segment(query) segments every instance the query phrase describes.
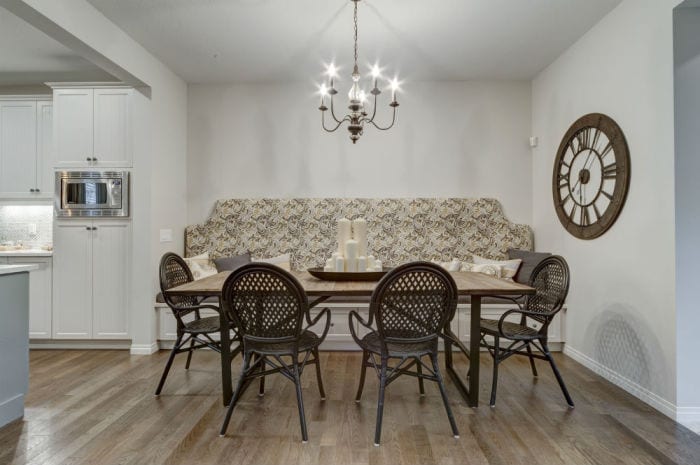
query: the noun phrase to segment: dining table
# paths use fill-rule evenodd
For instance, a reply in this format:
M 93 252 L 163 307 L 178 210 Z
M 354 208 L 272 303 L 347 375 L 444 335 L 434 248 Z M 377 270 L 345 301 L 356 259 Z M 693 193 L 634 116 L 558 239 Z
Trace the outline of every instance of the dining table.
M 470 272 L 450 272 L 457 286 L 458 296 L 470 296 L 470 324 L 468 348 L 452 330 L 449 321 L 443 332 L 446 371 L 469 406 L 478 407 L 480 347 L 481 335 L 480 326 L 482 298 L 489 296 L 515 297 L 534 294 L 535 288 L 512 281 L 496 278 L 482 273 Z M 326 281 L 315 277 L 306 271 L 292 271 L 291 273 L 301 284 L 309 298 L 309 308 L 316 307 L 330 298 L 365 298 L 369 301 L 377 283 L 373 281 Z M 222 291 L 224 283 L 231 271 L 223 271 L 216 274 L 175 287 L 164 292 L 172 296 L 219 297 L 219 309 L 224 309 L 225 304 L 222 300 Z M 220 328 L 222 388 L 224 406 L 229 404 L 233 394 L 231 372 L 231 362 L 232 358 L 230 325 L 225 311 L 219 310 Z M 453 346 L 469 358 L 469 371 L 461 376 L 456 372 L 453 357 Z M 468 381 L 468 385 L 464 383 L 463 378 Z

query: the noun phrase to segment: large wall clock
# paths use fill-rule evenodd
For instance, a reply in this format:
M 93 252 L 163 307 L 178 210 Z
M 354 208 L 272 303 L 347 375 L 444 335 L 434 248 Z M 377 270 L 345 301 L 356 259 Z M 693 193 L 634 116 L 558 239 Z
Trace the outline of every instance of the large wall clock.
M 593 239 L 605 233 L 617 219 L 625 202 L 630 181 L 630 161 L 628 145 L 621 129 L 614 120 L 603 114 L 596 113 L 586 115 L 574 122 L 564 136 L 558 149 L 554 165 L 552 186 L 554 205 L 560 222 L 569 233 L 581 239 Z

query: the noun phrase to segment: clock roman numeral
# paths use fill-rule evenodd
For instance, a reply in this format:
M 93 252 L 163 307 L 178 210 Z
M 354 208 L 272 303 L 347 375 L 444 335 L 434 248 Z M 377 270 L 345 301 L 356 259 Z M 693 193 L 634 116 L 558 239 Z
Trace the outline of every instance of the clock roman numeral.
M 593 130 L 595 131 L 592 144 L 591 146 L 594 150 L 595 149 L 597 148 L 601 132 L 597 127 Z
M 576 214 L 577 204 L 575 203 L 574 202 L 571 210 L 568 215 L 568 220 L 570 223 L 574 222 L 575 212 Z
M 569 187 L 569 178 L 568 173 L 564 174 L 560 173 L 558 176 L 558 182 L 559 188 Z
M 578 132 L 576 136 L 578 140 L 579 144 L 579 151 L 584 148 L 589 148 L 590 134 L 590 129 L 592 128 L 585 128 Z
M 612 194 L 610 194 L 603 189 L 602 188 L 600 192 L 611 201 L 613 200 L 613 198 Z
M 595 217 L 595 222 L 597 222 L 600 218 L 602 216 L 599 211 L 596 204 L 594 203 L 592 206 L 594 211 Z
M 609 165 L 603 167 L 602 175 L 603 179 L 616 179 L 617 173 L 617 169 L 616 162 L 614 162 Z
M 601 160 L 603 159 L 611 152 L 612 148 L 612 144 L 613 143 L 609 142 L 608 143 L 601 153 L 600 154 L 600 158 Z
M 588 226 L 590 223 L 590 219 L 588 211 L 588 208 L 582 206 L 580 210 L 580 219 L 579 224 L 582 226 Z

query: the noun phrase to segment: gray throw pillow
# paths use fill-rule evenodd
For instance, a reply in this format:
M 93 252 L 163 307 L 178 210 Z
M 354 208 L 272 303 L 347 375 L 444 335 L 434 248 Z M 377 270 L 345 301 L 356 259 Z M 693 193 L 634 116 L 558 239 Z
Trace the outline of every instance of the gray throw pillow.
M 543 252 L 535 252 L 517 249 L 508 249 L 508 255 L 510 259 L 521 259 L 522 263 L 517 273 L 514 278 L 514 281 L 523 284 L 528 284 L 533 271 L 540 262 L 551 255 L 551 253 Z
M 218 272 L 227 271 L 232 271 L 246 264 L 251 262 L 251 257 L 249 252 L 246 253 L 229 257 L 225 257 L 219 258 L 214 260 L 214 263 L 218 271 Z

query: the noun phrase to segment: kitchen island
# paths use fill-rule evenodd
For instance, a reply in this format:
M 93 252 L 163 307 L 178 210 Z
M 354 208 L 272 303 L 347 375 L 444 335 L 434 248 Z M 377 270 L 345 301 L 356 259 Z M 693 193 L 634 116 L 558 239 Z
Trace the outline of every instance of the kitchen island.
M 24 415 L 24 398 L 27 392 L 29 375 L 28 358 L 29 286 L 29 272 L 38 268 L 36 265 L 28 264 L 24 265 L 0 265 L 0 323 L 0 378 L 0 427 Z

